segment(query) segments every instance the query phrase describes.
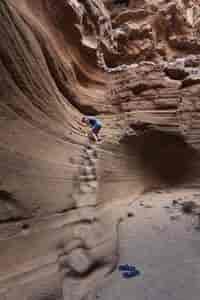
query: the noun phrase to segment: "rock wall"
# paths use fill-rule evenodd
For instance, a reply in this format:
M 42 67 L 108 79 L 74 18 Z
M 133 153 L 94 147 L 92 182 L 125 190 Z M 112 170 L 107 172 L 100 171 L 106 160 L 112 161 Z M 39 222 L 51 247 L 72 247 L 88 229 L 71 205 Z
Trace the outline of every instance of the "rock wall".
M 61 0 L 2 0 L 0 4 L 0 79 L 1 83 L 0 102 L 0 246 L 0 299 L 12 300 L 19 299 L 92 299 L 94 290 L 114 270 L 118 260 L 118 228 L 125 211 L 117 206 L 120 200 L 125 203 L 153 187 L 179 185 L 199 187 L 199 91 L 200 87 L 199 66 L 200 62 L 199 27 L 199 4 L 194 1 L 139 1 Z M 103 120 L 102 143 L 97 145 L 88 144 L 87 130 L 80 121 L 83 114 L 97 114 Z

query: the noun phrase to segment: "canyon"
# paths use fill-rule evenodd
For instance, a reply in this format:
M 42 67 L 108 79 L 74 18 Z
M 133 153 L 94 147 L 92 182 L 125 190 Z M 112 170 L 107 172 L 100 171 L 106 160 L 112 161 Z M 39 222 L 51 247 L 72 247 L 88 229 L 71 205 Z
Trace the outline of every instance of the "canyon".
M 0 278 L 0 300 L 54 300 L 69 299 L 74 300 L 95 299 L 94 293 L 116 269 L 119 261 L 119 228 L 129 213 L 129 204 L 151 195 L 152 191 L 163 189 L 162 193 L 172 190 L 172 201 L 179 191 L 184 199 L 189 199 L 198 193 L 200 182 L 200 97 L 200 6 L 198 0 L 133 0 L 127 1 L 93 0 L 0 0 L 0 80 L 1 84 L 0 99 Z M 94 115 L 102 121 L 101 143 L 92 143 L 88 138 L 88 129 L 81 121 L 83 115 Z

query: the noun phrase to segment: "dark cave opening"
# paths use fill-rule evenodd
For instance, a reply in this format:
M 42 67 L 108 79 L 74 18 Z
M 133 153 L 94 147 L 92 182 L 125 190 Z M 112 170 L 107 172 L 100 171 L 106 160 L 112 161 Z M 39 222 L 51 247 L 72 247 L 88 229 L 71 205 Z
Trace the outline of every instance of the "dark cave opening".
M 137 156 L 140 161 L 143 168 L 154 177 L 159 179 L 162 183 L 167 185 L 172 186 L 179 184 L 192 182 L 193 178 L 197 176 L 198 167 L 197 166 L 200 161 L 200 157 L 199 153 L 184 141 L 183 137 L 173 134 L 166 133 L 161 131 L 153 130 L 147 130 L 147 131 L 137 136 L 128 137 L 127 144 L 128 149 L 127 149 L 129 153 L 134 150 Z

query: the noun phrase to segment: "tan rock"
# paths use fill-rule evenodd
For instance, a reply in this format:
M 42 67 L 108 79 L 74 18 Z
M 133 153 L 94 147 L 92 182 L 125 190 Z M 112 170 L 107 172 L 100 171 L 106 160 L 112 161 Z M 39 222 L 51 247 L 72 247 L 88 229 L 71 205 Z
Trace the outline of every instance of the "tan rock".
M 126 5 L 116 5 L 106 0 L 65 1 L 49 0 L 0 0 L 0 80 L 1 84 L 0 101 L 0 271 L 0 298 L 8 300 L 24 299 L 62 299 L 65 286 L 68 291 L 69 299 L 83 299 L 98 286 L 117 265 L 117 251 L 118 214 L 123 214 L 123 205 L 154 187 L 167 186 L 199 187 L 200 110 L 199 97 L 200 92 L 199 71 L 200 62 L 199 51 L 199 5 L 193 1 L 160 1 L 131 1 Z M 100 132 L 103 142 L 95 144 L 88 141 L 87 129 L 81 121 L 83 115 L 95 115 L 102 120 L 103 127 Z M 94 268 L 89 268 L 94 262 L 98 262 Z M 70 267 L 75 271 L 70 273 Z
M 89 258 L 89 257 L 84 249 L 78 248 L 76 249 L 75 249 L 69 254 L 67 258 L 68 264 L 74 271 L 80 274 L 87 272 L 91 265 L 91 261 Z

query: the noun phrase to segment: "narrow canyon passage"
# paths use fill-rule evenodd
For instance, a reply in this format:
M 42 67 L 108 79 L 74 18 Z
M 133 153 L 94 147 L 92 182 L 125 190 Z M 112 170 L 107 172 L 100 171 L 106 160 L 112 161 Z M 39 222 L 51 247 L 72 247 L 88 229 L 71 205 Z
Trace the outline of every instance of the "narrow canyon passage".
M 198 1 L 169 0 L 133 0 L 127 1 L 95 0 L 0 0 L 0 80 L 1 84 L 0 93 L 0 300 L 60 300 L 127 299 L 148 300 L 157 299 L 197 299 L 199 295 L 199 231 L 200 141 L 199 135 L 200 121 L 199 95 L 200 91 L 200 44 L 199 39 L 200 9 Z M 83 122 L 83 116 L 94 116 L 102 125 L 99 134 L 100 140 L 96 143 L 90 138 L 92 129 Z M 137 277 L 125 279 L 119 271 L 119 264 L 136 265 L 139 271 Z

